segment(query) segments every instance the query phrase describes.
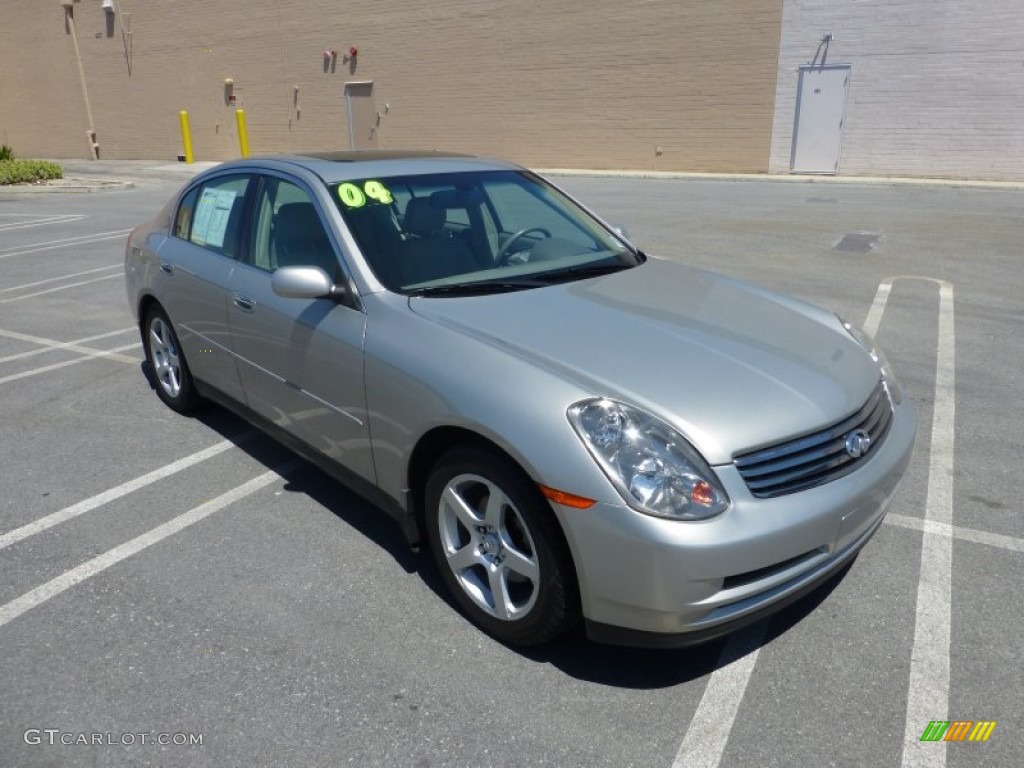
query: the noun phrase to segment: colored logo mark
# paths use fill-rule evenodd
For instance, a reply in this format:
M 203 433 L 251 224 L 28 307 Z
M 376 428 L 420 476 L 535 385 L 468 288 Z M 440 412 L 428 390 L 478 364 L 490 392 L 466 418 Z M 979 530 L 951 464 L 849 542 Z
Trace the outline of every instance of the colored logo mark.
M 983 742 L 988 740 L 998 721 L 930 721 L 919 741 L 936 741 L 959 742 L 968 741 Z

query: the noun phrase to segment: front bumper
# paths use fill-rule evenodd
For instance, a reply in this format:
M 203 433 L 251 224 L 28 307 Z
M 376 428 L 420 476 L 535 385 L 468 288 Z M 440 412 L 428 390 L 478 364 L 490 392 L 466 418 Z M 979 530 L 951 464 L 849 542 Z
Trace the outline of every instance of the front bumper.
M 594 640 L 635 645 L 668 647 L 688 645 L 713 639 L 778 610 L 812 590 L 854 557 L 882 523 L 886 508 L 910 462 L 918 423 L 914 408 L 906 398 L 895 410 L 891 430 L 874 455 L 856 471 L 825 485 L 774 499 L 757 499 L 750 494 L 734 466 L 715 467 L 733 503 L 724 515 L 705 522 L 679 522 L 653 518 L 620 505 L 598 503 L 586 511 L 556 507 L 575 559 L 588 632 Z

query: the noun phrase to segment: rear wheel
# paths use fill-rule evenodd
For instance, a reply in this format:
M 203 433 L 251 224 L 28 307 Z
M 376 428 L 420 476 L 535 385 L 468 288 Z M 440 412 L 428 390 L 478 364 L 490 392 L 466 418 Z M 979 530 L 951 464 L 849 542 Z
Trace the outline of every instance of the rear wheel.
M 543 644 L 566 631 L 579 619 L 579 603 L 572 561 L 552 511 L 534 483 L 515 464 L 493 451 L 463 447 L 445 454 L 433 468 L 426 487 L 426 526 L 433 556 L 444 582 L 468 618 L 497 639 L 508 644 L 526 646 Z
M 195 387 L 188 365 L 173 327 L 165 311 L 160 306 L 154 306 L 148 313 L 145 320 L 143 334 L 146 357 L 154 378 L 156 393 L 165 404 L 179 413 L 187 413 L 195 410 L 201 402 Z

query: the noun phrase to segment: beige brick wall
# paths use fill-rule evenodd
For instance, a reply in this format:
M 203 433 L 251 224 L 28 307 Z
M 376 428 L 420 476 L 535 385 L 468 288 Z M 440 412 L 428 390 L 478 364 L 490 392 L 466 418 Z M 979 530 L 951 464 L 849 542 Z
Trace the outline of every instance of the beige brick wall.
M 376 0 L 362 3 L 325 0 L 116 0 L 119 10 L 111 31 L 99 0 L 79 0 L 74 7 L 75 24 L 103 158 L 173 158 L 182 151 L 176 112 L 189 109 L 197 159 L 224 159 L 238 154 L 233 107 L 225 103 L 223 79 L 233 77 L 238 105 L 246 109 L 253 152 L 348 147 L 344 91 L 345 80 L 374 80 L 378 108 L 391 107 L 380 123 L 379 142 L 383 147 L 434 147 L 500 155 L 534 166 L 766 172 L 770 147 L 783 0 L 652 0 L 648 2 L 540 0 Z M 59 0 L 0 0 L 0 139 L 21 155 L 85 157 L 86 117 L 72 46 Z M 119 22 L 131 14 L 131 76 Z M 334 71 L 325 72 L 322 52 L 329 47 L 340 52 Z M 354 68 L 341 59 L 351 44 L 360 49 Z
M 1021 0 L 856 0 L 785 0 L 770 171 L 788 173 L 794 121 L 798 65 L 810 62 L 823 33 L 830 30 L 836 39 L 829 47 L 829 62 L 852 64 L 839 172 L 846 175 L 863 174 L 1012 179 L 1024 178 L 1024 4 Z

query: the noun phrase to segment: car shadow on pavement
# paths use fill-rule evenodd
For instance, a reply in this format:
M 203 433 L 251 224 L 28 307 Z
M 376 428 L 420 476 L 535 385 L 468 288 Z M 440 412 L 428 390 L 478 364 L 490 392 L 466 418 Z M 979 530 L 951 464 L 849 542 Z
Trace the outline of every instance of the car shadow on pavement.
M 309 462 L 300 459 L 300 466 L 287 473 L 284 490 L 295 493 L 303 493 L 344 521 L 392 556 L 408 574 L 420 570 L 420 556 L 409 547 L 397 523 L 386 513 Z M 237 445 L 238 449 L 263 464 L 269 469 L 298 456 L 266 433 L 243 441 L 237 440 L 252 429 L 248 423 L 224 408 L 212 405 L 196 413 L 197 420 Z
M 722 653 L 729 636 L 695 646 L 667 650 L 605 645 L 588 640 L 581 625 L 565 636 L 540 648 L 510 648 L 514 652 L 537 663 L 550 665 L 577 679 L 621 688 L 652 689 L 678 685 L 708 675 L 724 663 Z M 288 474 L 285 490 L 306 495 L 331 512 L 390 555 L 406 573 L 418 573 L 426 586 L 453 611 L 459 612 L 459 608 L 447 591 L 428 552 L 410 548 L 397 523 L 383 511 L 310 463 L 305 462 Z M 759 638 L 747 651 L 765 646 L 800 622 L 823 602 L 841 581 L 852 565 L 852 560 L 815 590 L 752 628 L 748 636 Z M 237 444 L 240 450 L 270 468 L 296 455 L 266 434 Z M 249 430 L 246 422 L 220 407 L 210 407 L 197 414 L 198 421 L 232 441 Z

